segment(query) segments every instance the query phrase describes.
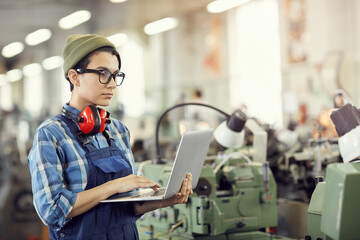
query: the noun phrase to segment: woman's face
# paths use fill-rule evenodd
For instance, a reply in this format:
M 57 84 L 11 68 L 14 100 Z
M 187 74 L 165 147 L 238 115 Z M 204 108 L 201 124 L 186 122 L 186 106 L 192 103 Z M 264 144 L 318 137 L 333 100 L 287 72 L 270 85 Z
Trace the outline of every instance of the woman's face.
M 103 84 L 99 82 L 99 74 L 95 73 L 84 73 L 82 74 L 78 74 L 79 81 L 79 85 L 77 90 L 78 98 L 83 106 L 93 105 L 108 106 L 113 96 L 114 90 L 116 87 L 116 82 L 112 79 L 108 84 Z M 106 52 L 97 52 L 90 57 L 90 61 L 87 67 L 87 69 L 103 70 L 104 69 L 108 70 L 112 73 L 118 71 L 118 61 L 116 56 L 110 53 Z

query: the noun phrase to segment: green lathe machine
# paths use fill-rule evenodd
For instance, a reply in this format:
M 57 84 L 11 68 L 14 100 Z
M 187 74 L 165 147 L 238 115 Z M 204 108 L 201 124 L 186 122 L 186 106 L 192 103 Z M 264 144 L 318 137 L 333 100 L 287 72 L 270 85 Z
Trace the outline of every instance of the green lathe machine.
M 360 220 L 360 209 L 358 205 L 360 201 L 360 190 L 359 186 L 360 182 L 360 163 L 339 163 L 328 165 L 326 173 L 326 182 L 319 182 L 312 196 L 308 211 L 308 236 L 304 239 L 309 240 L 317 240 L 342 239 L 346 240 L 359 239 L 360 235 L 359 218 Z
M 258 230 L 277 225 L 276 186 L 274 179 L 269 169 L 266 169 L 269 175 L 269 182 L 264 181 L 264 169 L 261 163 L 248 163 L 241 158 L 235 158 L 230 160 L 226 166 L 215 174 L 212 166 L 204 166 L 197 186 L 188 203 L 153 211 L 137 221 L 139 228 L 143 230 L 141 233 L 141 239 L 168 239 L 169 233 L 172 233 L 173 239 L 200 239 L 206 237 L 206 239 L 271 239 L 269 234 L 258 231 Z M 142 170 L 145 176 L 165 186 L 167 182 L 172 167 L 171 163 L 164 165 L 145 165 Z M 215 162 L 219 161 L 221 159 L 216 159 Z
M 360 162 L 357 161 L 360 154 L 360 111 L 350 104 L 348 104 L 330 114 L 335 125 L 339 138 L 339 149 L 344 162 L 327 165 L 325 182 L 320 178 L 311 199 L 308 210 L 308 234 L 304 240 L 347 240 L 360 239 L 360 229 L 359 225 L 360 215 L 360 208 L 358 204 L 360 203 Z
M 271 233 L 277 225 L 277 196 L 276 183 L 266 160 L 266 149 L 267 133 L 259 127 L 253 119 L 246 120 L 246 127 L 254 134 L 254 146 L 242 152 L 240 147 L 236 150 L 230 148 L 214 157 L 208 157 L 202 169 L 201 175 L 194 193 L 189 199 L 188 203 L 160 209 L 147 213 L 137 221 L 140 239 L 171 239 L 175 240 L 192 239 L 217 239 L 221 240 L 240 239 L 256 239 L 260 240 L 275 239 L 283 239 Z M 172 168 L 172 161 L 165 164 L 148 164 L 140 163 L 138 168 L 141 174 L 165 187 Z M 216 140 L 216 130 L 214 134 Z

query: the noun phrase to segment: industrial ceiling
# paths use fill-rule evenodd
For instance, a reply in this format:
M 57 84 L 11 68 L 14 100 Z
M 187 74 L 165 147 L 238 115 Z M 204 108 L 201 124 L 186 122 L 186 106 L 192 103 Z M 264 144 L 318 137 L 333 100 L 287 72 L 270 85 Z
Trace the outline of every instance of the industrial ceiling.
M 97 33 L 105 35 L 125 31 L 136 31 L 141 35 L 145 24 L 166 17 L 185 16 L 194 11 L 205 10 L 206 6 L 212 0 L 128 0 L 122 3 L 112 3 L 108 0 L 0 0 L 0 49 L 12 42 L 17 41 L 24 42 L 26 35 L 34 31 L 42 28 L 46 28 L 52 30 L 52 38 L 45 42 L 36 46 L 29 46 L 25 44 L 24 52 L 11 58 L 5 58 L 0 55 L 0 73 L 5 71 L 20 61 L 27 61 L 45 49 L 58 55 L 67 36 L 74 33 Z M 58 21 L 62 18 L 78 10 L 89 10 L 91 13 L 91 20 L 72 29 L 66 30 L 59 28 Z

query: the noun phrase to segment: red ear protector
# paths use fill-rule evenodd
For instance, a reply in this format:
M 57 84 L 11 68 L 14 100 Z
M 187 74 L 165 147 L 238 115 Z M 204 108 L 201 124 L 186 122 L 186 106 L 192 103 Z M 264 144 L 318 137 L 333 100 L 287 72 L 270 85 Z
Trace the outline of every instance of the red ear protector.
M 93 105 L 89 105 L 78 115 L 72 113 L 68 111 L 64 108 L 62 110 L 62 115 L 73 120 L 74 120 L 79 123 L 80 130 L 85 134 L 90 135 L 94 135 L 94 134 L 103 132 L 105 130 L 106 124 L 111 122 L 110 117 L 110 113 L 104 110 Z

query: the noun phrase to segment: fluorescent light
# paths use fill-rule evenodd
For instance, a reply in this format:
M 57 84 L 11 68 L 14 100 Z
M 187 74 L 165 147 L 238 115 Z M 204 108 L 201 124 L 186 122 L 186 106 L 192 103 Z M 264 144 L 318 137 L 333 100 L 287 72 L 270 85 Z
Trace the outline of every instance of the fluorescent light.
M 14 42 L 5 46 L 2 50 L 2 55 L 6 58 L 10 58 L 20 53 L 24 50 L 24 44 L 21 42 Z
M 59 22 L 59 26 L 64 29 L 70 29 L 83 23 L 87 21 L 91 18 L 91 14 L 89 11 L 85 10 L 80 10 L 60 19 Z
M 120 33 L 112 35 L 106 38 L 116 46 L 114 47 L 118 47 L 125 44 L 128 40 L 128 38 L 127 34 L 123 33 Z
M 45 41 L 46 41 L 51 38 L 52 34 L 52 32 L 48 29 L 40 29 L 31 33 L 26 36 L 25 41 L 28 45 L 33 46 L 41 43 Z
M 6 79 L 5 74 L 0 74 L 0 87 L 6 85 L 7 83 Z
M 176 27 L 177 27 L 178 23 L 178 21 L 177 19 L 168 17 L 169 18 L 166 18 L 149 23 L 144 27 L 144 31 L 146 34 L 151 35 L 157 34 L 162 32 L 167 31 Z
M 22 77 L 22 71 L 19 69 L 15 69 L 11 70 L 6 73 L 6 77 L 9 82 L 14 82 L 20 80 Z
M 217 0 L 212 2 L 207 5 L 207 11 L 213 13 L 218 13 L 226 11 L 232 8 L 234 8 L 246 3 L 250 1 L 251 0 Z
M 53 56 L 48 58 L 44 60 L 43 59 L 42 65 L 45 70 L 52 70 L 56 68 L 61 67 L 63 63 L 63 58 L 60 56 Z
M 110 2 L 115 3 L 121 3 L 126 1 L 128 0 L 110 0 Z
M 23 67 L 23 72 L 24 76 L 29 77 L 40 74 L 42 70 L 41 65 L 38 63 L 34 63 L 27 65 Z

